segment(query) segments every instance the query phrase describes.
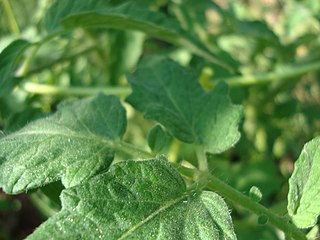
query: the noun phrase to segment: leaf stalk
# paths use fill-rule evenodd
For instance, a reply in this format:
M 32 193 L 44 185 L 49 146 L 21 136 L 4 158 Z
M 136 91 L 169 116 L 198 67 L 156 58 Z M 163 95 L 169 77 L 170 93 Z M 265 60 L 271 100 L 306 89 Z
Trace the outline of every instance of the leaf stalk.
M 287 80 L 302 76 L 308 73 L 320 70 L 320 61 L 311 63 L 300 66 L 293 66 L 285 68 L 285 70 L 281 71 L 275 71 L 270 73 L 258 74 L 251 75 L 226 78 L 219 80 L 225 81 L 230 87 L 235 88 L 257 85 L 267 84 L 273 81 Z M 21 86 L 25 91 L 36 94 L 64 95 L 87 96 L 94 95 L 100 92 L 107 94 L 111 94 L 121 96 L 125 96 L 130 95 L 131 91 L 130 87 L 107 87 L 103 88 L 99 87 L 69 87 L 52 85 L 42 84 L 31 82 L 26 82 Z M 41 68 L 36 71 L 30 70 L 27 75 L 29 75 L 45 69 L 46 68 Z M 209 87 L 212 88 L 218 81 L 213 81 Z M 87 49 L 89 51 L 93 49 Z
M 136 146 L 126 142 L 122 141 L 118 141 L 114 146 L 114 148 L 116 152 L 120 152 L 143 159 L 156 157 L 155 156 L 155 155 L 140 148 L 136 147 Z
M 208 167 L 207 158 L 203 147 L 199 145 L 199 146 L 194 147 L 197 149 L 195 149 L 198 161 L 198 166 L 199 170 L 203 172 L 207 172 L 208 171 Z
M 296 226 L 289 222 L 287 218 L 285 217 L 278 216 L 268 209 L 260 204 L 252 200 L 248 197 L 219 179 L 212 175 L 209 178 L 209 182 L 207 186 L 210 190 L 217 192 L 235 204 L 235 205 L 239 205 L 244 208 L 254 213 L 259 216 L 264 215 L 268 217 L 268 221 L 273 225 L 283 231 L 286 235 L 290 236 L 294 239 L 299 240 L 305 240 L 307 239 L 304 233 L 299 230 Z
M 204 173 L 195 169 L 190 169 L 186 167 L 178 165 L 180 166 L 175 166 L 179 172 L 189 178 L 194 176 L 195 174 L 199 176 L 206 174 L 208 181 L 206 188 L 212 191 L 216 192 L 233 203 L 237 206 L 240 206 L 254 213 L 259 216 L 263 215 L 267 216 L 269 223 L 281 230 L 288 236 L 291 236 L 292 239 L 299 240 L 307 240 L 305 234 L 296 227 L 296 226 L 289 222 L 288 218 L 279 216 L 274 213 L 270 210 L 258 203 L 253 201 L 247 196 L 237 190 L 211 174 L 208 175 L 208 171 Z

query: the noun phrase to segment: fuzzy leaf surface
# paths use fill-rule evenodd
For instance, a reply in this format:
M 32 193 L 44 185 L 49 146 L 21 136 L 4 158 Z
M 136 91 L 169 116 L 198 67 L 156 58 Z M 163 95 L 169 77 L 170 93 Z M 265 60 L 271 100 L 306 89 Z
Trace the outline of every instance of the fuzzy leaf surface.
M 289 181 L 288 205 L 287 207 L 289 215 L 292 219 L 296 226 L 300 228 L 308 228 L 313 226 L 317 223 L 317 219 L 320 214 L 320 180 L 319 176 L 320 172 L 320 138 L 315 138 L 306 144 L 303 149 L 297 161 L 296 160 L 294 171 Z
M 192 71 L 184 68 L 171 60 L 158 58 L 146 58 L 138 67 L 136 71 L 128 77 L 129 82 L 132 86 L 133 92 L 127 99 L 128 102 L 141 112 L 144 112 L 146 118 L 155 120 L 159 122 L 169 130 L 174 136 L 182 141 L 189 143 L 195 143 L 204 146 L 205 151 L 212 153 L 219 153 L 224 151 L 229 148 L 238 141 L 240 134 L 238 131 L 238 126 L 242 113 L 242 108 L 232 104 L 228 96 L 228 89 L 226 84 L 222 83 L 218 84 L 214 89 L 206 93 L 201 87 Z
M 113 159 L 114 153 L 113 149 L 114 141 L 121 138 L 125 131 L 126 127 L 126 117 L 124 108 L 121 105 L 119 99 L 113 96 L 108 96 L 101 94 L 95 97 L 79 100 L 64 102 L 58 106 L 57 112 L 49 117 L 32 122 L 20 130 L 14 133 L 0 139 L 0 186 L 8 193 L 15 193 L 38 187 L 61 179 L 65 187 L 73 186 L 108 168 Z
M 17 63 L 18 59 L 23 52 L 30 44 L 29 42 L 25 40 L 20 39 L 14 41 L 5 48 L 0 54 L 0 96 L 6 94 L 13 89 L 16 84 L 18 83 L 17 79 L 14 78 L 14 73 Z
M 236 239 L 228 209 L 222 198 L 213 192 L 196 193 L 187 191 L 184 181 L 175 169 L 171 167 L 164 157 L 141 161 L 130 161 L 114 164 L 107 172 L 90 179 L 87 183 L 62 191 L 62 210 L 42 225 L 28 238 L 29 240 L 46 239 L 106 239 L 110 240 L 117 239 L 149 239 L 168 240 L 183 239 L 187 240 L 202 239 L 224 239 L 228 240 Z

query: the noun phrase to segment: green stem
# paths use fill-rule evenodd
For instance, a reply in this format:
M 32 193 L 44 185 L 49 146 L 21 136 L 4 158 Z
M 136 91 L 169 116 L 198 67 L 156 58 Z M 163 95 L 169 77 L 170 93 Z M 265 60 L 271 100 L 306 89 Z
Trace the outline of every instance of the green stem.
M 254 75 L 226 78 L 220 80 L 227 82 L 229 86 L 234 88 L 247 86 L 252 85 L 256 85 L 265 84 L 269 82 L 290 79 L 301 76 L 307 73 L 315 71 L 320 70 L 320 62 L 316 62 L 301 66 L 293 67 L 293 66 L 285 68 L 285 70 L 272 72 L 270 73 Z M 97 87 L 71 87 L 55 86 L 35 83 L 28 82 L 22 85 L 22 87 L 26 91 L 31 93 L 40 94 L 63 95 L 72 95 L 85 96 L 97 94 L 99 92 L 103 92 L 107 94 L 111 94 L 123 96 L 129 95 L 131 93 L 131 89 L 128 87 L 109 87 L 105 88 Z M 42 70 L 47 67 L 43 67 L 35 70 L 30 70 L 27 75 L 35 73 Z M 217 83 L 214 81 L 213 85 Z M 89 51 L 90 49 L 86 49 Z
M 314 62 L 307 64 L 294 66 L 294 65 L 281 68 L 283 69 L 281 70 L 277 70 L 273 72 L 268 73 L 248 75 L 220 79 L 218 80 L 225 81 L 231 87 L 241 87 L 255 85 L 265 84 L 274 81 L 294 79 L 294 78 L 299 77 L 308 73 L 320 70 L 320 61 L 316 61 L 318 62 Z M 217 82 L 218 81 L 215 81 L 211 84 L 214 86 Z
M 294 239 L 299 240 L 305 240 L 307 239 L 304 233 L 302 232 L 295 226 L 289 222 L 287 218 L 279 216 L 274 213 L 260 204 L 252 200 L 247 196 L 227 184 L 211 174 L 206 173 L 202 173 L 196 169 L 190 169 L 186 167 L 179 165 L 180 166 L 174 165 L 180 173 L 184 175 L 189 178 L 193 178 L 196 176 L 200 176 L 204 175 L 208 178 L 207 189 L 218 193 L 225 198 L 232 202 L 236 205 L 240 206 L 254 213 L 259 216 L 264 215 L 268 217 L 268 222 L 279 229 L 283 231 L 286 235 L 290 236 Z
M 129 95 L 131 93 L 131 89 L 128 87 L 104 87 L 106 88 L 98 87 L 74 87 L 56 86 L 44 84 L 40 84 L 31 82 L 27 82 L 21 85 L 22 89 L 30 93 L 38 94 L 59 95 L 68 95 L 85 96 L 89 96 L 97 94 L 97 93 L 102 92 L 106 94 L 110 94 L 114 95 L 125 96 Z
M 273 225 L 282 230 L 285 234 L 290 236 L 294 239 L 299 240 L 307 240 L 305 234 L 298 229 L 285 218 L 277 215 L 272 212 L 268 209 L 258 203 L 255 202 L 248 197 L 222 181 L 211 174 L 210 181 L 207 186 L 210 190 L 217 192 L 227 199 L 231 201 L 236 205 L 239 205 L 248 210 L 258 215 L 259 216 L 264 215 L 268 217 L 268 221 Z
M 44 217 L 48 218 L 52 216 L 57 213 L 57 209 L 55 209 L 50 206 L 50 202 L 51 200 L 43 194 L 40 193 L 40 192 L 36 192 L 29 195 L 30 199 Z
M 19 75 L 24 76 L 26 76 L 28 73 L 30 65 L 34 58 L 37 52 L 41 46 L 41 44 L 37 43 L 35 43 L 33 48 L 30 54 L 23 63 L 22 67 L 21 67 Z
M 208 180 L 207 188 L 218 193 L 232 202 L 236 205 L 242 206 L 244 208 L 258 215 L 259 216 L 263 215 L 267 216 L 270 223 L 275 226 L 294 239 L 299 240 L 305 240 L 307 239 L 305 235 L 285 218 L 277 215 L 268 209 L 252 200 L 247 196 L 230 186 L 214 176 L 210 174 L 201 172 L 196 169 L 192 169 L 192 170 L 182 166 L 175 166 L 179 171 L 188 177 L 193 178 L 195 174 L 197 175 L 201 175 L 205 174 Z M 150 153 L 143 150 L 139 149 L 135 146 L 128 143 L 123 142 L 119 141 L 115 146 L 115 150 L 119 150 L 121 152 L 127 153 L 133 156 L 137 156 L 143 158 L 151 158 L 155 156 Z M 197 148 L 197 152 L 203 156 L 204 152 L 202 148 Z
M 199 170 L 203 172 L 207 172 L 208 171 L 208 167 L 207 158 L 203 147 L 201 146 L 196 146 L 195 149 L 198 161 L 198 166 Z
M 20 30 L 17 23 L 15 18 L 10 4 L 8 0 L 2 0 L 3 5 L 6 13 L 9 20 L 9 24 L 11 29 L 11 32 L 16 35 L 18 35 L 20 34 Z

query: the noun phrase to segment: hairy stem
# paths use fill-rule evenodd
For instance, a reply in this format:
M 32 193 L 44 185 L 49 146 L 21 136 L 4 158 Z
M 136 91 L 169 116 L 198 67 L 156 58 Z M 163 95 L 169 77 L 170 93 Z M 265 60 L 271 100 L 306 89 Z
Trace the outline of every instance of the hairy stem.
M 219 179 L 212 175 L 211 175 L 209 179 L 210 181 L 207 186 L 211 190 L 217 192 L 227 199 L 231 201 L 236 205 L 239 205 L 256 214 L 259 216 L 263 215 L 267 216 L 270 223 L 275 226 L 294 239 L 299 240 L 305 240 L 307 239 L 304 233 L 302 232 L 289 222 L 287 218 L 278 216 L 271 211 L 260 204 L 252 200 L 248 197 Z
M 268 222 L 274 226 L 281 230 L 287 235 L 297 240 L 305 240 L 307 239 L 304 233 L 300 231 L 297 227 L 290 223 L 287 218 L 279 216 L 274 213 L 270 210 L 258 203 L 253 201 L 247 196 L 237 190 L 211 174 L 207 173 L 209 172 L 203 173 L 195 169 L 190 169 L 183 166 L 178 165 L 174 165 L 180 173 L 189 178 L 194 178 L 195 174 L 201 177 L 204 173 L 208 181 L 206 188 L 210 190 L 218 193 L 222 196 L 235 204 L 236 206 L 240 206 L 254 213 L 259 216 L 264 215 L 268 217 Z
M 198 167 L 200 171 L 206 172 L 208 171 L 208 167 L 207 158 L 204 150 L 202 146 L 196 146 L 196 149 L 195 149 L 198 161 Z

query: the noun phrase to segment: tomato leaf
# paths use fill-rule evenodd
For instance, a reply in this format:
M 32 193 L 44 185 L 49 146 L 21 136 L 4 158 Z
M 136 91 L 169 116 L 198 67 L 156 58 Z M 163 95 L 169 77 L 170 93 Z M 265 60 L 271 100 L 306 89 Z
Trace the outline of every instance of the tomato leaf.
M 218 84 L 215 88 L 207 93 L 202 89 L 193 72 L 180 66 L 176 63 L 170 60 L 164 60 L 160 58 L 147 58 L 138 66 L 137 71 L 128 77 L 129 82 L 132 86 L 133 92 L 127 99 L 128 102 L 140 111 L 144 112 L 146 118 L 156 120 L 164 126 L 177 138 L 185 142 L 203 145 L 206 151 L 212 153 L 219 153 L 224 151 L 232 146 L 238 141 L 240 134 L 237 129 L 242 113 L 242 107 L 232 105 L 228 95 L 227 85 L 223 83 Z
M 49 117 L 32 122 L 19 131 L 0 139 L 0 186 L 8 193 L 15 193 L 38 187 L 61 179 L 65 187 L 73 186 L 108 168 L 112 161 L 114 154 L 113 147 L 116 140 L 122 137 L 126 128 L 126 118 L 125 111 L 117 97 L 107 96 L 101 94 L 93 98 L 89 98 L 81 100 L 65 102 L 59 105 L 56 113 Z
M 228 209 L 222 198 L 213 192 L 188 192 L 183 180 L 176 170 L 171 167 L 164 157 L 142 161 L 130 161 L 114 164 L 107 172 L 93 178 L 86 183 L 62 191 L 62 210 L 38 228 L 28 239 L 49 239 L 53 236 L 57 239 L 161 239 L 191 239 L 236 239 Z
M 288 203 L 287 208 L 290 216 L 297 227 L 302 228 L 308 228 L 314 226 L 317 222 L 317 218 L 320 214 L 320 180 L 319 176 L 320 168 L 320 138 L 315 138 L 306 144 L 303 149 L 298 159 L 295 164 L 295 168 L 293 174 L 289 180 L 289 184 Z

